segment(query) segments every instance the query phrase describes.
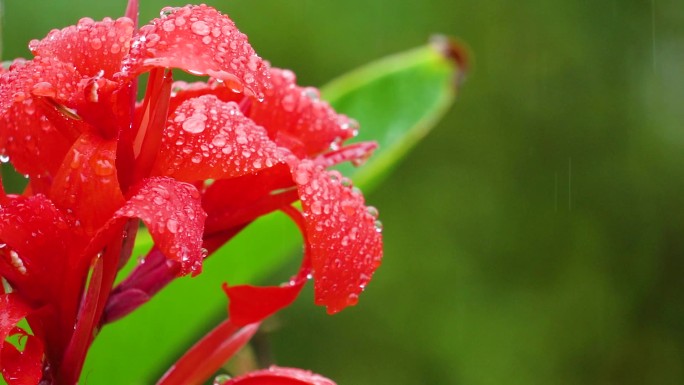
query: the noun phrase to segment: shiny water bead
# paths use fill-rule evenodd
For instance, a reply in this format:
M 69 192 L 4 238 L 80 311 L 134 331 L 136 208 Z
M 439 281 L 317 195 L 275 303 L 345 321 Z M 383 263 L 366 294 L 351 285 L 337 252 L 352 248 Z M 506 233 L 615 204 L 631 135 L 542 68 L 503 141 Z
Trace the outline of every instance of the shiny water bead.
M 264 129 L 256 125 L 242 114 L 237 104 L 233 102 L 224 102 L 212 95 L 206 95 L 189 99 L 179 105 L 169 119 L 167 134 L 163 138 L 155 170 L 182 180 L 191 181 L 202 180 L 210 178 L 217 179 L 236 177 L 256 172 L 264 168 L 271 167 L 281 161 L 278 148 L 268 137 Z M 178 147 L 178 141 L 184 144 Z

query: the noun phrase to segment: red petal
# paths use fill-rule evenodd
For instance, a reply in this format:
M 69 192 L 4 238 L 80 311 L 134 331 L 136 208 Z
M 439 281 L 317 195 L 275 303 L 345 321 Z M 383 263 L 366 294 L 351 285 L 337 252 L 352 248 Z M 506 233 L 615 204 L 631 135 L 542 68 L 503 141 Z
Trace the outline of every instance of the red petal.
M 252 372 L 242 376 L 234 378 L 222 383 L 221 385 L 336 385 L 333 381 L 312 372 L 300 369 L 271 366 L 270 368 L 263 370 Z
M 104 76 L 111 79 L 115 73 L 119 72 L 123 58 L 129 51 L 134 28 L 134 23 L 130 18 L 123 17 L 115 20 L 106 17 L 103 21 L 95 22 L 89 18 L 80 19 L 76 26 L 70 26 L 60 30 L 52 30 L 42 41 L 34 40 L 28 45 L 34 55 L 55 58 L 65 63 L 72 63 L 81 74 L 88 77 L 96 76 L 100 71 L 104 71 Z
M 5 154 L 9 156 L 15 168 L 21 173 L 34 177 L 53 177 L 72 143 L 51 123 L 37 99 L 28 98 L 20 102 L 14 103 L 0 119 L 0 147 Z
M 0 350 L 4 349 L 5 340 L 9 337 L 18 322 L 24 318 L 31 312 L 31 307 L 20 299 L 20 298 L 16 293 L 11 293 L 9 294 L 1 294 L 0 297 L 0 321 Z
M 206 95 L 198 98 L 187 100 L 178 107 L 171 116 L 163 139 L 155 168 L 155 173 L 172 176 L 177 179 L 192 182 L 197 180 L 231 178 L 253 173 L 272 166 L 280 162 L 280 150 L 268 137 L 265 130 L 241 114 L 238 104 L 231 102 L 223 102 L 213 95 Z
M 0 115 L 4 115 L 9 108 L 15 103 L 22 102 L 30 97 L 47 97 L 67 106 L 72 107 L 84 99 L 79 84 L 81 76 L 71 64 L 64 63 L 54 58 L 46 57 L 37 57 L 32 61 L 17 61 L 10 67 L 10 71 L 3 73 L 0 77 Z
M 37 385 L 43 376 L 43 345 L 41 341 L 34 336 L 23 333 L 26 340 L 26 344 L 24 350 L 20 351 L 12 345 L 6 344 L 2 351 L 2 373 L 8 385 Z
M 206 215 L 200 205 L 200 198 L 199 193 L 195 187 L 189 184 L 179 182 L 170 178 L 154 177 L 142 181 L 138 187 L 133 189 L 134 193 L 133 197 L 115 214 L 115 218 L 128 218 L 139 217 L 145 223 L 157 246 L 164 255 L 181 263 L 181 274 L 193 273 L 198 274 L 201 270 L 202 261 L 204 257 L 202 250 L 202 237 Z
M 3 376 L 9 385 L 22 385 L 37 384 L 42 375 L 42 367 L 43 347 L 41 342 L 36 337 L 28 335 L 20 329 L 16 328 L 16 324 L 25 317 L 32 311 L 31 307 L 20 299 L 17 294 L 0 294 L 0 367 L 2 370 Z M 14 334 L 23 334 L 23 338 L 27 338 L 25 348 L 23 352 L 18 351 L 14 346 L 5 342 L 8 337 Z
M 94 134 L 85 133 L 74 144 L 70 150 L 55 178 L 52 186 L 51 197 L 54 203 L 61 208 L 70 210 L 79 221 L 88 234 L 92 234 L 109 220 L 114 212 L 123 205 L 124 199 L 120 190 L 115 167 L 116 151 L 116 140 L 107 141 Z
M 87 262 L 85 265 L 76 258 L 79 250 L 83 249 L 84 241 L 80 230 L 72 223 L 43 195 L 22 197 L 12 200 L 10 204 L 0 207 L 0 238 L 6 245 L 1 254 L 5 258 L 0 258 L 0 275 L 6 278 L 23 298 L 39 305 L 50 303 L 68 306 L 70 299 L 77 300 L 77 293 L 70 291 L 73 286 L 79 287 L 78 279 L 87 268 Z
M 291 304 L 297 297 L 307 280 L 308 269 L 303 269 L 298 276 L 294 277 L 291 281 L 282 286 L 275 286 L 261 287 L 249 285 L 229 286 L 225 283 L 223 288 L 230 300 L 229 307 L 229 312 L 231 320 L 237 325 L 246 325 L 250 323 L 259 322 Z
M 235 226 L 248 223 L 260 216 L 278 209 L 284 205 L 289 205 L 299 199 L 287 165 L 280 164 L 261 171 L 255 174 L 251 174 L 236 178 L 218 180 L 207 187 L 203 195 L 203 207 L 208 214 L 205 229 L 205 234 L 211 234 L 229 229 Z M 277 190 L 281 191 L 276 194 L 272 193 Z
M 208 83 L 202 82 L 194 82 L 190 83 L 182 81 L 177 81 L 172 84 L 172 95 L 170 105 L 170 110 L 173 111 L 182 103 L 189 99 L 199 97 L 203 95 L 213 95 L 225 102 L 233 101 L 239 104 L 242 101 L 247 97 L 243 94 L 234 92 L 227 87 L 217 82 L 213 79 L 210 79 Z
M 271 77 L 274 88 L 267 90 L 263 103 L 253 103 L 249 116 L 258 124 L 266 128 L 279 145 L 288 148 L 300 158 L 320 153 L 332 147 L 339 147 L 343 141 L 354 136 L 358 126 L 356 122 L 343 115 L 339 115 L 331 108 L 327 102 L 320 100 L 319 92 L 314 88 L 301 88 L 295 84 L 295 76 L 290 70 L 271 69 Z
M 230 88 L 242 91 L 243 89 L 260 98 L 269 84 L 267 65 L 254 51 L 247 41 L 247 37 L 238 31 L 233 21 L 216 10 L 205 5 L 177 8 L 164 8 L 161 17 L 153 20 L 149 25 L 142 27 L 133 45 L 128 65 L 131 72 L 139 73 L 152 67 L 180 68 L 194 74 L 205 74 L 224 81 Z
M 334 313 L 356 303 L 360 294 L 376 269 L 380 264 L 382 256 L 382 239 L 376 219 L 377 211 L 373 208 L 367 208 L 360 192 L 344 185 L 338 172 L 332 171 L 328 172 L 310 160 L 304 160 L 293 168 L 293 177 L 298 186 L 305 218 L 308 244 L 310 248 L 315 284 L 315 298 L 317 304 L 326 306 L 329 313 Z

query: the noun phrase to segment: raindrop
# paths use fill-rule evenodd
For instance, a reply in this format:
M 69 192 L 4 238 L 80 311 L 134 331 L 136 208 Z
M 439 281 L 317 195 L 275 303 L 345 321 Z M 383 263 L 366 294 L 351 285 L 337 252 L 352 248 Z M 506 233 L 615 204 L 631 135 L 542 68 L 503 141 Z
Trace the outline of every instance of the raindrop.
M 178 230 L 178 222 L 174 219 L 171 218 L 167 220 L 166 226 L 167 228 L 170 233 L 175 234 Z
M 223 374 L 216 376 L 214 379 L 213 385 L 221 385 L 231 379 L 231 376 L 227 374 Z
M 0 163 L 8 163 L 10 159 L 9 155 L 4 154 L 0 154 Z
M 54 87 L 51 83 L 45 82 L 39 82 L 34 84 L 31 91 L 34 95 L 38 96 L 49 97 L 56 97 L 56 91 Z
M 378 209 L 372 206 L 368 206 L 366 209 L 368 214 L 374 218 L 375 219 L 377 219 L 379 215 Z
M 294 111 L 296 102 L 294 97 L 290 94 L 284 96 L 281 101 L 282 108 L 286 111 L 290 112 Z
M 204 117 L 203 115 L 197 115 L 191 117 L 185 121 L 182 125 L 183 130 L 189 133 L 195 134 L 203 132 L 205 129 Z
M 307 87 L 302 91 L 303 95 L 307 97 L 313 101 L 315 101 L 319 100 L 320 96 L 318 90 L 312 87 Z
M 383 230 L 383 225 L 381 221 L 380 220 L 376 220 L 374 224 L 376 232 L 381 233 Z
M 164 19 L 165 18 L 174 13 L 177 9 L 178 8 L 170 7 L 164 7 L 160 12 L 160 18 Z
M 195 22 L 191 25 L 191 30 L 196 34 L 200 36 L 205 36 L 211 33 L 210 27 L 208 26 L 206 22 L 200 20 Z
M 222 147 L 226 145 L 226 137 L 222 135 L 218 135 L 213 138 L 212 143 L 214 145 L 217 147 Z
M 102 46 L 102 41 L 98 38 L 94 38 L 94 39 L 90 41 L 90 44 L 93 49 L 97 50 L 101 48 Z

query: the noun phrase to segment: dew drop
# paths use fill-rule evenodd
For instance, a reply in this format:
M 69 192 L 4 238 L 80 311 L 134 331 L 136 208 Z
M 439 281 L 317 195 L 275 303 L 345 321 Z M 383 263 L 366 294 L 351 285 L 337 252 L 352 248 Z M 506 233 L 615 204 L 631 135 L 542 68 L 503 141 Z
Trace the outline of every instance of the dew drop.
M 45 82 L 39 82 L 34 84 L 31 91 L 34 95 L 38 96 L 47 97 L 56 97 L 56 91 L 54 87 L 51 83 Z
M 172 32 L 175 28 L 175 23 L 171 20 L 167 20 L 162 23 L 162 29 L 167 32 Z
M 294 96 L 290 94 L 284 96 L 281 101 L 282 108 L 286 111 L 290 112 L 294 111 L 296 102 Z
M 90 41 L 91 48 L 94 48 L 92 49 L 97 50 L 101 48 L 102 46 L 102 42 L 99 38 L 95 38 Z
M 218 135 L 214 137 L 212 141 L 212 144 L 217 147 L 221 147 L 225 146 L 226 142 L 226 137 L 222 135 Z
M 200 36 L 205 36 L 209 34 L 210 34 L 211 30 L 209 26 L 208 26 L 206 22 L 200 20 L 195 22 L 191 25 L 191 30 L 196 34 Z
M 167 228 L 170 233 L 175 234 L 178 230 L 178 222 L 174 219 L 171 218 L 167 220 L 166 225 Z
M 311 208 L 311 212 L 316 215 L 320 215 L 322 211 L 322 205 L 320 202 L 316 201 L 317 202 L 313 202 L 310 207 Z
M 216 376 L 214 379 L 213 385 L 221 385 L 231 379 L 231 376 L 230 376 L 226 374 L 223 374 Z
M 377 219 L 379 215 L 378 209 L 372 206 L 368 206 L 366 209 L 368 214 L 374 218 L 375 219 Z
M 205 129 L 205 125 L 204 120 L 199 116 L 192 116 L 183 123 L 182 126 L 183 130 L 189 133 L 193 134 L 202 133 Z

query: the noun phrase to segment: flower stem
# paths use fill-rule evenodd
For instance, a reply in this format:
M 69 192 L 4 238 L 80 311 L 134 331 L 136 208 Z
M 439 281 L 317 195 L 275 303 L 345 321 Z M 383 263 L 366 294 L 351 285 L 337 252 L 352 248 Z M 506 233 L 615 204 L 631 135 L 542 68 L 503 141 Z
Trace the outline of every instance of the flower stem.
M 227 361 L 244 346 L 259 328 L 260 323 L 252 323 L 240 328 L 228 319 L 220 324 L 199 341 L 168 370 L 156 385 L 193 385 L 202 383 L 213 375 Z

